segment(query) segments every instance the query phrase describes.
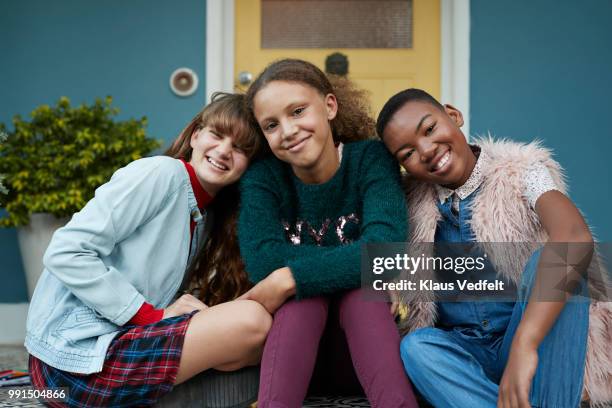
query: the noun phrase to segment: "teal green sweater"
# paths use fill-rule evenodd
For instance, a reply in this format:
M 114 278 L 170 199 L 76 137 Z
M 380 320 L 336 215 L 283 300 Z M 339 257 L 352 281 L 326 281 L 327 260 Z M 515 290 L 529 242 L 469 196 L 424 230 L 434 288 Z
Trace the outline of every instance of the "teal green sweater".
M 400 185 L 399 167 L 382 143 L 377 141 L 360 141 L 344 145 L 340 167 L 330 180 L 322 184 L 305 184 L 295 176 L 289 165 L 272 156 L 251 165 L 241 180 L 241 204 L 238 227 L 240 249 L 250 280 L 257 283 L 276 269 L 289 266 L 296 282 L 296 298 L 305 298 L 360 287 L 360 276 L 361 245 L 370 242 L 397 242 L 406 240 L 407 227 L 405 198 Z

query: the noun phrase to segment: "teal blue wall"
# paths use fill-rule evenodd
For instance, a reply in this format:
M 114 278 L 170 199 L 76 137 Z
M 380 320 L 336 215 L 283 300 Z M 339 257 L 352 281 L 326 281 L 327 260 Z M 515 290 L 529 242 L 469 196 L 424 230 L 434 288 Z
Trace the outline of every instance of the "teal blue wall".
M 204 103 L 206 0 L 110 0 L 97 2 L 78 0 L 1 0 L 0 5 L 0 122 L 8 123 L 14 114 L 27 115 L 36 105 L 53 103 L 62 95 L 68 96 L 73 103 L 92 102 L 96 97 L 113 96 L 115 105 L 121 109 L 120 118 L 147 116 L 149 120 L 148 135 L 168 141 L 174 138 Z M 15 230 L 0 229 L 0 303 L 26 301 L 27 296 Z M 177 98 L 169 88 L 169 77 L 173 70 L 183 66 L 192 68 L 200 77 L 200 86 L 196 94 L 188 98 Z
M 600 241 L 612 241 L 612 218 L 609 214 L 609 204 L 612 200 L 611 164 L 612 140 L 612 123 L 610 112 L 612 92 L 612 1 L 606 0 L 519 0 L 507 1 L 471 0 L 471 35 L 470 88 L 471 134 L 492 132 L 496 135 L 524 141 L 539 138 L 555 151 L 557 159 L 566 170 L 569 177 L 570 195 L 587 217 Z

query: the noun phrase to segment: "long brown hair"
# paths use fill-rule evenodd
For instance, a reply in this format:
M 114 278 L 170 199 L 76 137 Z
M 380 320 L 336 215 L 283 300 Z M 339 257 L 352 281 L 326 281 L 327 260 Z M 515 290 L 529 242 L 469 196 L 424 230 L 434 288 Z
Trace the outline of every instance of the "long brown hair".
M 250 286 L 240 254 L 237 237 L 237 218 L 239 203 L 239 192 L 237 183 L 221 188 L 209 206 L 213 216 L 213 225 L 204 247 L 197 257 L 190 276 L 189 289 L 201 300 L 210 306 L 234 299 L 246 291 Z M 250 161 L 260 153 L 261 143 L 257 128 L 247 107 L 245 94 L 215 93 L 207 106 L 193 118 L 165 153 L 165 155 L 187 161 L 191 159 L 192 149 L 190 144 L 193 133 L 205 127 L 211 128 L 222 134 L 233 136 L 234 142 L 244 150 Z
M 312 63 L 297 59 L 282 59 L 269 64 L 250 86 L 246 95 L 247 103 L 252 113 L 254 99 L 257 93 L 268 84 L 273 81 L 281 81 L 301 83 L 312 87 L 322 95 L 334 94 L 338 103 L 338 111 L 336 116 L 330 123 L 334 140 L 343 143 L 375 137 L 375 122 L 371 115 L 368 94 L 365 90 L 358 88 L 348 78 L 332 75 L 328 76 Z

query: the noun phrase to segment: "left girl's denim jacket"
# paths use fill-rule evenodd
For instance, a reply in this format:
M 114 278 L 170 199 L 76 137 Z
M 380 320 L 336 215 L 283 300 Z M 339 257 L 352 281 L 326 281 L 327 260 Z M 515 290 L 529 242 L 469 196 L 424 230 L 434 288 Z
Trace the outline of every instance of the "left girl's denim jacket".
M 28 315 L 25 345 L 29 353 L 52 366 L 65 371 L 87 374 L 101 371 L 108 347 L 120 327 L 130 320 L 146 300 L 157 308 L 165 308 L 173 299 L 182 281 L 189 262 L 205 240 L 207 214 L 200 214 L 186 169 L 181 161 L 168 157 L 159 156 L 138 160 L 117 171 L 109 182 L 98 188 L 93 199 L 64 227 L 55 232 L 44 258 L 45 268 L 39 280 L 31 301 Z M 197 225 L 192 242 L 190 242 L 190 219 L 196 220 Z

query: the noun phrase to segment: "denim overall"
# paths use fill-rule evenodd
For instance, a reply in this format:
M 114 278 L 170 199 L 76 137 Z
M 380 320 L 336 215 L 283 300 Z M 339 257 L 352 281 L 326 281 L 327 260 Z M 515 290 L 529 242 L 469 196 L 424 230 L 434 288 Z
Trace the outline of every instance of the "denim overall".
M 540 251 L 538 249 L 528 261 L 524 269 L 518 295 L 519 302 L 439 302 L 437 327 L 419 329 L 403 338 L 401 345 L 401 354 L 405 369 L 419 392 L 435 407 L 497 407 L 498 388 L 508 357 L 512 340 L 525 310 L 537 268 Z M 538 349 L 539 362 L 530 390 L 530 402 L 533 407 L 577 407 L 580 402 L 585 363 L 589 310 L 589 303 L 585 301 L 567 303 L 554 325 Z M 435 242 L 475 242 L 475 236 L 469 225 L 471 217 L 471 204 L 478 190 L 459 202 L 459 209 L 456 214 L 451 208 L 452 196 L 438 206 L 443 218 L 438 224 L 435 236 Z

